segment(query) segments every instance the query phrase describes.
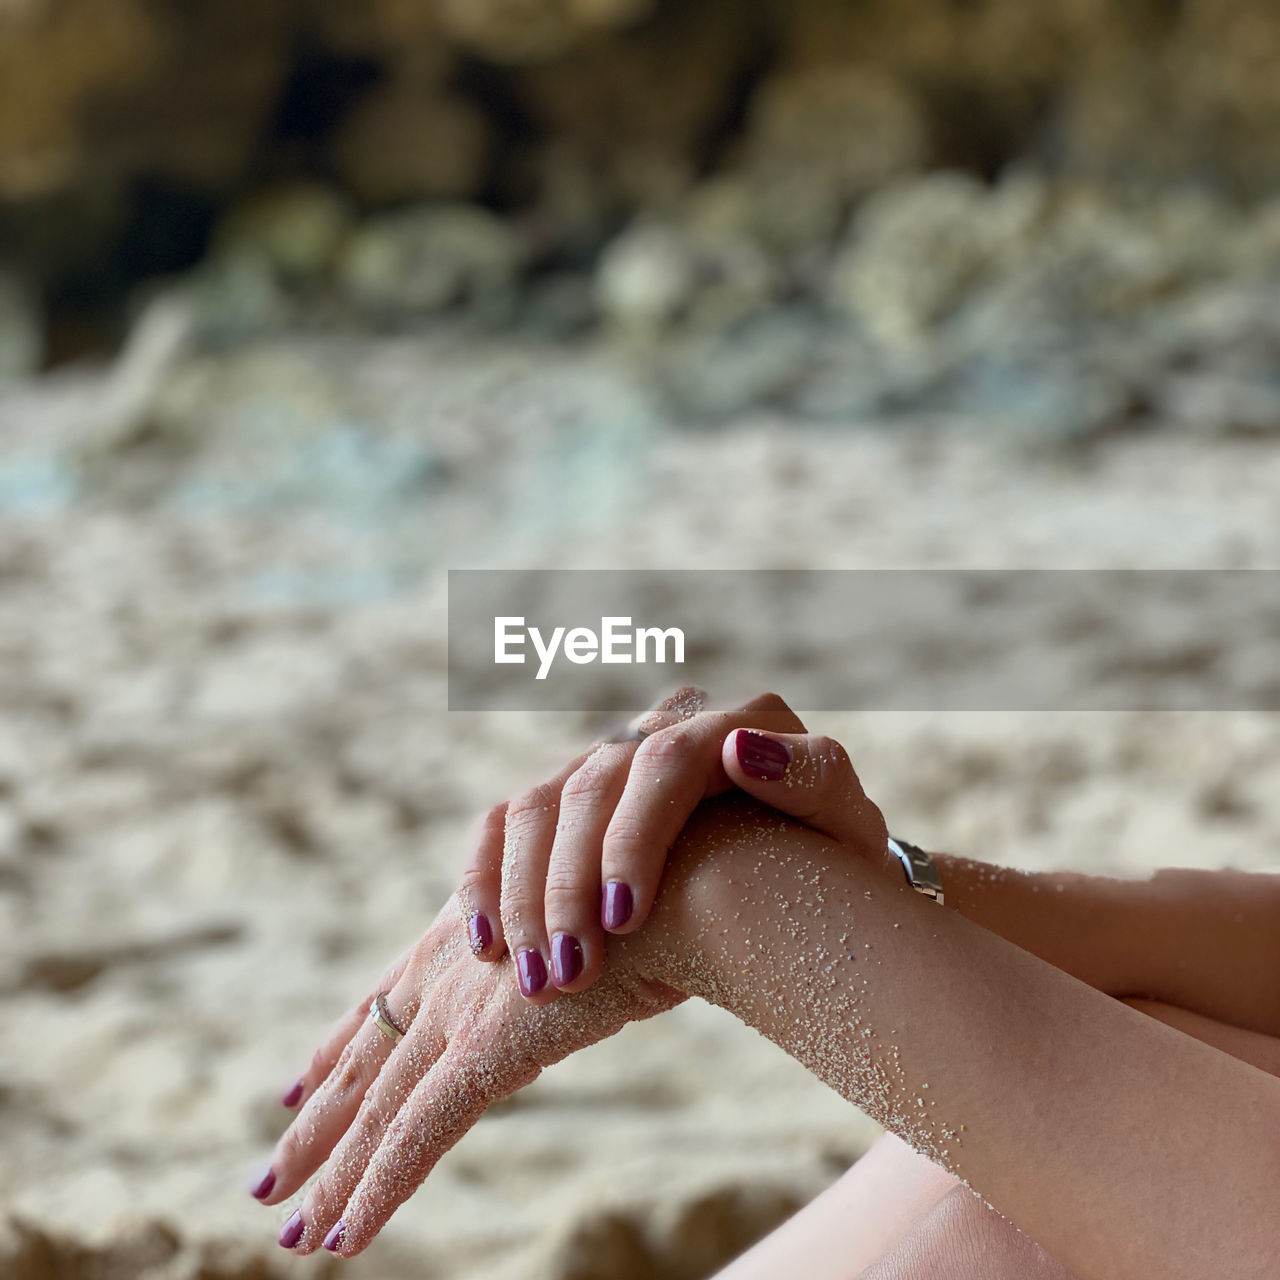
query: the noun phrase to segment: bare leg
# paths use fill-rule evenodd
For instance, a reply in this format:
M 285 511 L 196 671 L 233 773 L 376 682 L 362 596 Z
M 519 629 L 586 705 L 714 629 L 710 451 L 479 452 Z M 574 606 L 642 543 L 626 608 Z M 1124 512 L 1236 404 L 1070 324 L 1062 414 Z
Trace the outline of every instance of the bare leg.
M 1071 1273 L 939 1167 L 920 1156 L 888 1132 L 845 1175 L 784 1224 L 719 1273 L 714 1280 L 772 1280 L 793 1270 L 811 1280 L 906 1280 L 944 1275 L 950 1280 L 1071 1280 Z M 1274 1074 L 1280 1074 L 1280 1041 L 1157 1002 L 1131 999 L 1126 1004 Z
M 1074 1280 L 1074 1275 L 965 1187 L 958 1185 L 938 1202 L 912 1231 L 902 1237 L 882 1259 L 863 1272 L 859 1280 L 933 1280 L 939 1276 L 951 1280 Z
M 953 1177 L 912 1150 L 896 1136 L 886 1133 L 846 1174 L 794 1216 L 717 1275 L 716 1280 L 775 1280 L 779 1275 L 798 1274 L 809 1280 L 852 1280 L 894 1246 L 900 1238 L 912 1232 L 938 1202 L 959 1185 Z

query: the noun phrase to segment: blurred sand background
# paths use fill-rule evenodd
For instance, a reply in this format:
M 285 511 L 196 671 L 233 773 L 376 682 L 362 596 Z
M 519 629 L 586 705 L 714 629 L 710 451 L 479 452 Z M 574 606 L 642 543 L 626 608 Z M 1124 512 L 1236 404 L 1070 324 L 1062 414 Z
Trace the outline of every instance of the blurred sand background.
M 18 1280 L 226 1280 L 301 1274 L 511 1280 L 698 1280 L 818 1192 L 867 1147 L 876 1128 L 773 1048 L 718 1011 L 691 1004 L 572 1058 L 484 1118 L 361 1260 L 292 1259 L 273 1244 L 279 1219 L 244 1191 L 286 1117 L 277 1103 L 328 1024 L 424 926 L 455 884 L 469 822 L 482 807 L 551 771 L 591 738 L 586 716 L 445 712 L 445 572 L 449 567 L 1280 567 L 1280 202 L 1273 201 L 1280 100 L 1264 68 L 1274 34 L 1263 4 L 1068 4 L 1028 22 L 1024 3 L 845 5 L 472 4 L 178 6 L 27 0 L 0 12 L 0 281 L 0 1274 Z M 808 723 L 847 742 L 869 792 L 912 840 L 1014 865 L 1138 873 L 1157 865 L 1270 867 L 1280 854 L 1280 724 L 1264 713 L 838 715 L 813 708 Z

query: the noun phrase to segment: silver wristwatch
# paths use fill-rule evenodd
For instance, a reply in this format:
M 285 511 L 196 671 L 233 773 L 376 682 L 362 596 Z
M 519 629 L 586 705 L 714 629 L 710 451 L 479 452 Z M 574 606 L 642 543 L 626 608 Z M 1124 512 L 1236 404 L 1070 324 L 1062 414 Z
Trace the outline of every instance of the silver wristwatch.
M 908 883 L 914 890 L 944 905 L 944 892 L 938 868 L 928 853 L 913 844 L 890 836 L 887 841 L 888 851 L 901 862 Z

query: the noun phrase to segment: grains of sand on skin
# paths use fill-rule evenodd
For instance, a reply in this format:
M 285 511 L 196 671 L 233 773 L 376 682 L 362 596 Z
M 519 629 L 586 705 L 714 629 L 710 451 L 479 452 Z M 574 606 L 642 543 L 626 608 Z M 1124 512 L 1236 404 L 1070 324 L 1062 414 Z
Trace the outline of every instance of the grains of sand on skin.
M 843 1094 L 898 1134 L 921 1154 L 952 1168 L 952 1147 L 958 1144 L 961 1130 L 929 1116 L 935 1102 L 924 1099 L 924 1081 L 909 1092 L 900 1050 L 894 1044 L 886 1054 L 873 1055 L 869 1046 L 851 1055 L 847 1041 L 842 1039 L 841 1028 L 858 1032 L 864 1042 L 875 1040 L 873 1028 L 861 1026 L 860 996 L 868 988 L 866 977 L 848 983 L 838 981 L 839 961 L 831 959 L 829 950 L 818 936 L 808 972 L 829 975 L 821 990 L 816 986 L 798 990 L 808 1014 L 798 1018 L 781 1004 L 774 1005 L 774 1015 L 787 1024 L 778 1039 L 790 1052 Z M 755 868 L 756 881 L 763 877 L 767 861 L 787 866 L 794 859 L 768 845 Z M 808 938 L 788 909 L 786 931 L 796 939 Z M 766 957 L 769 947 L 753 937 L 748 937 L 749 948 Z M 813 873 L 809 881 L 821 889 L 822 876 Z M 896 1039 L 897 1028 L 889 1029 L 890 1039 Z

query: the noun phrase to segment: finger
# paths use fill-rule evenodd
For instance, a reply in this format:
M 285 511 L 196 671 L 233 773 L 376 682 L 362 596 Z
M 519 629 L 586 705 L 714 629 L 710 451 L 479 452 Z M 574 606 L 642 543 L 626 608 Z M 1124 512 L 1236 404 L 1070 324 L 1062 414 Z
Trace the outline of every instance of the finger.
M 346 1257 L 365 1249 L 397 1209 L 423 1182 L 443 1155 L 476 1123 L 489 1106 L 534 1081 L 543 1067 L 559 1061 L 581 1047 L 612 1036 L 631 1020 L 653 1016 L 680 1000 L 679 994 L 652 984 L 629 984 L 606 977 L 588 993 L 545 1009 L 534 1009 L 520 1002 L 515 1009 L 489 1005 L 492 1016 L 471 1025 L 467 1036 L 453 1040 L 387 1127 L 382 1142 L 364 1170 L 342 1216 L 326 1238 L 325 1247 Z
M 398 982 L 411 952 L 407 949 L 385 972 L 372 992 L 335 1022 L 313 1054 L 307 1068 L 280 1100 L 285 1107 L 295 1108 L 305 1101 L 328 1075 L 343 1050 L 358 1030 L 362 1021 L 366 1018 L 374 993 L 389 990 Z M 262 1185 L 260 1180 L 254 1192 Z
M 275 1204 L 293 1194 L 324 1161 L 353 1120 L 363 1099 L 393 1050 L 393 1042 L 367 1017 L 342 1051 L 330 1072 L 276 1144 L 269 1170 L 274 1180 L 267 1194 L 257 1197 L 267 1204 Z M 387 998 L 387 1006 L 400 1030 L 409 1034 L 418 1002 L 418 984 L 402 977 Z
M 475 1123 L 493 1102 L 514 1092 L 535 1079 L 541 1069 L 531 1056 L 506 1054 L 497 1068 L 493 1056 L 476 1052 L 464 1042 L 454 1042 L 416 1086 L 408 1100 L 387 1127 L 384 1136 L 325 1245 L 342 1256 L 352 1256 L 364 1250 L 400 1205 L 421 1185 L 439 1160 Z
M 731 712 L 707 712 L 649 735 L 638 747 L 622 794 L 603 839 L 601 923 L 606 931 L 623 934 L 640 927 L 652 906 L 669 849 L 701 800 L 726 790 L 731 784 L 721 761 L 721 747 L 726 733 L 744 723 L 785 732 L 803 732 L 804 726 L 777 694 L 766 694 Z
M 601 890 L 601 849 L 607 827 L 620 799 L 638 743 L 601 744 L 565 782 L 560 799 L 560 809 L 546 875 L 545 926 L 549 938 L 551 982 L 560 990 L 579 991 L 590 985 L 598 975 L 603 959 L 603 935 L 600 912 Z
M 607 826 L 621 796 L 636 746 L 647 736 L 702 713 L 708 699 L 704 691 L 693 686 L 683 686 L 632 720 L 616 738 L 599 744 L 566 779 L 561 792 L 561 807 L 547 871 L 544 910 L 550 957 L 550 981 L 559 990 L 580 991 L 594 983 L 603 961 L 603 930 L 601 924 L 601 897 L 600 852 Z
M 471 841 L 471 850 L 464 870 L 458 898 L 472 953 L 490 962 L 499 960 L 508 948 L 501 916 L 502 870 L 505 853 L 507 801 L 490 809 L 481 820 Z M 543 785 L 558 791 L 566 779 L 588 756 L 583 752 Z
M 306 1070 L 281 1098 L 282 1106 L 292 1109 L 298 1107 L 325 1077 L 345 1046 L 359 1028 L 359 1024 L 367 1014 L 372 994 L 343 1015 L 331 1028 L 316 1050 Z
M 514 976 L 522 996 L 542 1005 L 556 998 L 556 990 L 549 982 L 549 943 L 546 935 L 544 905 L 546 876 L 557 823 L 563 779 L 559 778 L 531 789 L 510 803 L 507 810 L 502 870 L 501 911 L 504 932 L 514 963 Z
M 529 886 L 526 894 L 517 893 L 513 909 L 520 908 L 530 923 L 513 951 L 522 992 L 532 998 L 544 990 L 549 959 L 553 962 L 552 941 L 539 912 L 532 911 L 533 886 L 545 880 L 544 844 L 538 837 L 538 828 L 518 814 L 513 844 L 507 822 L 508 804 L 492 808 L 480 825 L 464 874 L 459 899 L 473 953 L 486 960 L 499 960 L 509 945 L 502 919 L 503 870 L 509 849 L 517 864 L 507 869 L 512 882 L 522 881 Z M 705 703 L 705 693 L 687 685 L 630 723 L 616 741 L 636 743 L 647 733 L 695 714 Z M 545 799 L 560 791 L 567 779 L 590 757 L 590 751 L 574 759 L 540 789 Z M 572 965 L 581 948 L 569 940 L 561 940 L 561 955 Z
M 503 802 L 490 809 L 481 820 L 471 840 L 469 856 L 462 877 L 459 899 L 471 950 L 478 957 L 491 961 L 499 960 L 506 950 L 500 914 L 502 864 L 507 804 Z
M 867 798 L 844 746 L 829 737 L 804 734 L 789 734 L 739 728 L 727 735 L 722 746 L 722 762 L 727 775 L 744 791 L 772 807 L 833 838 L 874 854 L 886 865 L 899 866 L 887 853 L 887 832 L 880 810 Z
M 292 1249 L 305 1255 L 319 1248 L 333 1232 L 366 1167 L 384 1139 L 388 1126 L 444 1051 L 445 1038 L 425 1017 L 415 1023 L 414 1030 L 396 1045 L 360 1105 L 355 1118 L 333 1150 L 318 1178 L 312 1183 L 298 1211 L 302 1232 Z

